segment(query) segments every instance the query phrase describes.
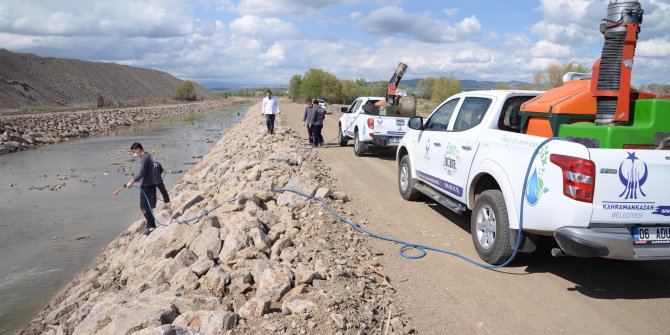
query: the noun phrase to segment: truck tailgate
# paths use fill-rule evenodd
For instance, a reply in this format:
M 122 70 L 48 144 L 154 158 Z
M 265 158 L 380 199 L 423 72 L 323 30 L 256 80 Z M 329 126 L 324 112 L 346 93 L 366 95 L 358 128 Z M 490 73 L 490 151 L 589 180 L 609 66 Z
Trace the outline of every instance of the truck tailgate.
M 382 116 L 374 117 L 374 135 L 391 136 L 402 138 L 407 130 L 407 123 L 409 118 L 405 117 L 396 117 Z
M 591 222 L 598 223 L 647 224 L 665 224 L 670 228 L 670 150 L 632 150 L 590 149 L 591 159 L 596 165 L 595 191 L 593 204 L 594 208 Z

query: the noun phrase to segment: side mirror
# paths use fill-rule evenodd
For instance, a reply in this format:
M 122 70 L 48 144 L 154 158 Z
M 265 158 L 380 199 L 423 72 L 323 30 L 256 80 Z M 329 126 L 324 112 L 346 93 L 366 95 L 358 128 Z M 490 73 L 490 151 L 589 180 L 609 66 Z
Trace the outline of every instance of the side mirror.
M 424 118 L 416 116 L 418 117 L 411 117 L 408 122 L 408 127 L 415 130 L 423 130 L 423 119 Z
M 340 112 L 343 113 L 347 113 L 349 112 L 349 108 L 347 107 L 341 107 Z

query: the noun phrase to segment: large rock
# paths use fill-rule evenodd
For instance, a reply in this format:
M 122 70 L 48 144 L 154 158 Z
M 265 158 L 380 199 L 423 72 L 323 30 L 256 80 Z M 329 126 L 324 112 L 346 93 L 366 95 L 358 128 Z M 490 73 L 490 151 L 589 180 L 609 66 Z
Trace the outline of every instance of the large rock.
M 195 335 L 195 332 L 186 328 L 178 326 L 171 324 L 167 324 L 158 327 L 152 328 L 146 328 L 136 332 L 132 333 L 132 335 Z
M 285 314 L 300 314 L 309 313 L 313 311 L 313 310 L 317 308 L 317 304 L 310 300 L 299 299 L 295 299 L 290 301 L 284 301 L 282 304 L 282 312 Z
M 269 310 L 271 305 L 271 301 L 264 297 L 254 297 L 246 302 L 240 309 L 239 312 L 240 317 L 247 319 L 254 317 L 261 317 L 266 314 Z
M 180 315 L 174 320 L 173 325 L 186 328 L 194 331 L 200 334 L 222 335 L 236 326 L 238 322 L 238 316 L 231 312 L 209 311 L 189 311 Z
M 199 281 L 200 283 L 200 289 L 208 292 L 218 296 L 222 295 L 226 286 L 226 285 L 230 283 L 230 275 L 218 267 L 214 267 L 208 270 L 206 275 L 202 276 Z
M 252 238 L 248 236 L 245 232 L 238 229 L 230 231 L 227 235 L 220 253 L 219 254 L 219 258 L 222 263 L 227 262 L 235 258 L 237 252 L 245 248 L 252 246 L 253 242 Z
M 222 242 L 219 237 L 219 229 L 214 227 L 206 227 L 201 230 L 200 234 L 195 237 L 195 239 L 188 244 L 190 249 L 197 255 L 198 259 L 204 260 L 205 259 L 212 259 L 217 258 L 221 250 Z
M 189 268 L 183 268 L 174 275 L 170 281 L 170 285 L 173 290 L 181 290 L 192 291 L 196 289 L 199 285 L 198 278 L 194 272 Z
M 177 316 L 177 310 L 173 302 L 173 298 L 165 296 L 157 296 L 153 295 L 138 297 L 127 297 L 112 294 L 111 297 L 104 299 L 95 305 L 87 316 L 74 330 L 73 335 L 83 335 L 96 334 L 103 335 L 128 334 L 138 330 L 150 327 L 157 327 L 165 323 L 172 323 Z
M 262 297 L 270 299 L 277 302 L 292 288 L 293 284 L 292 273 L 288 273 L 292 270 L 284 268 L 285 269 L 267 269 L 261 274 L 256 293 L 256 297 Z

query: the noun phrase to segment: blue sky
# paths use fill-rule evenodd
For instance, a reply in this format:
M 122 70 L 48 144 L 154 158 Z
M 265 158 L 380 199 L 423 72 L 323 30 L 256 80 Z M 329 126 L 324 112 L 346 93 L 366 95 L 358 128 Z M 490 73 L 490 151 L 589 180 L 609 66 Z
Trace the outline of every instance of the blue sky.
M 319 68 L 332 73 L 341 79 L 387 80 L 400 60 L 410 65 L 405 78 L 418 78 L 454 74 L 457 78 L 498 81 L 517 80 L 532 82 L 533 73 L 546 70 L 548 64 L 574 62 L 590 67 L 600 55 L 603 39 L 598 30 L 600 20 L 606 16 L 608 0 L 525 0 L 503 1 L 466 0 L 439 1 L 365 0 L 120 0 L 113 1 L 80 0 L 0 0 L 0 47 L 16 52 L 25 52 L 40 55 L 119 63 L 162 70 L 184 79 L 242 84 L 286 84 L 293 74 L 302 74 L 310 68 Z M 641 0 L 645 15 L 636 54 L 633 76 L 633 84 L 670 83 L 670 3 L 666 0 Z

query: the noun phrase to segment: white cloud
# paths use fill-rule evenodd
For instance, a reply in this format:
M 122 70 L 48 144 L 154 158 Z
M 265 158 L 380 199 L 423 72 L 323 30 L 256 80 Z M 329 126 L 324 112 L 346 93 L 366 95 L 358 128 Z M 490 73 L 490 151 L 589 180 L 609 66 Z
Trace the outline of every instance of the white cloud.
M 361 17 L 364 14 L 360 12 L 352 12 L 347 16 L 353 21 L 354 21 Z
M 361 25 L 363 30 L 371 34 L 386 36 L 389 34 L 405 34 L 416 38 L 425 42 L 453 42 L 470 35 L 477 33 L 481 31 L 481 25 L 478 19 L 474 16 L 467 17 L 454 25 L 450 25 L 444 21 L 438 20 L 426 15 L 418 15 L 408 13 L 398 6 L 386 6 L 372 12 L 366 17 L 361 20 Z
M 271 1 L 265 0 L 241 0 L 234 10 L 243 15 L 270 16 L 292 15 L 299 16 L 297 15 L 307 14 L 311 15 L 315 12 L 329 6 L 339 4 L 344 2 L 347 0 L 275 0 Z
M 666 38 L 660 38 L 658 39 L 642 41 L 638 42 L 636 49 L 635 55 L 636 57 L 657 58 L 666 58 L 670 57 L 670 41 Z
M 459 9 L 457 8 L 445 8 L 444 10 L 443 8 L 443 13 L 447 15 L 448 16 L 453 16 L 458 13 Z
M 582 0 L 578 1 L 570 0 L 541 0 L 541 10 L 544 15 L 546 20 L 551 23 L 562 24 L 577 23 L 583 26 L 596 22 L 599 22 L 602 18 L 606 17 L 608 0 Z M 597 30 L 597 24 L 595 26 Z
M 459 63 L 487 63 L 492 61 L 493 57 L 490 53 L 485 50 L 463 50 L 457 54 L 454 58 L 454 62 Z
M 534 47 L 530 51 L 532 56 L 536 58 L 563 58 L 571 56 L 571 51 L 568 46 L 556 44 L 545 40 L 540 40 L 542 41 L 537 42 Z
M 138 36 L 157 37 L 170 37 L 188 35 L 192 26 L 191 10 L 188 5 L 179 0 L 148 0 L 144 1 L 122 0 L 112 2 L 66 1 L 45 1 L 28 0 L 7 2 L 0 4 L 0 31 L 26 35 L 90 36 L 97 36 L 101 35 L 134 37 Z
M 670 3 L 666 0 L 648 0 L 643 3 L 641 7 L 645 10 L 641 29 L 640 38 L 652 38 L 665 35 L 666 37 L 670 31 L 670 7 Z
M 238 34 L 244 36 L 254 38 L 259 38 L 268 40 L 300 38 L 302 34 L 292 23 L 283 21 L 276 18 L 260 18 L 256 16 L 249 15 L 245 15 L 231 22 L 229 26 L 230 31 L 234 34 Z
M 543 39 L 553 42 L 563 44 L 579 44 L 594 43 L 603 40 L 603 36 L 595 26 L 593 29 L 587 29 L 575 23 L 570 23 L 566 25 L 541 21 L 532 26 L 532 30 L 533 34 Z

